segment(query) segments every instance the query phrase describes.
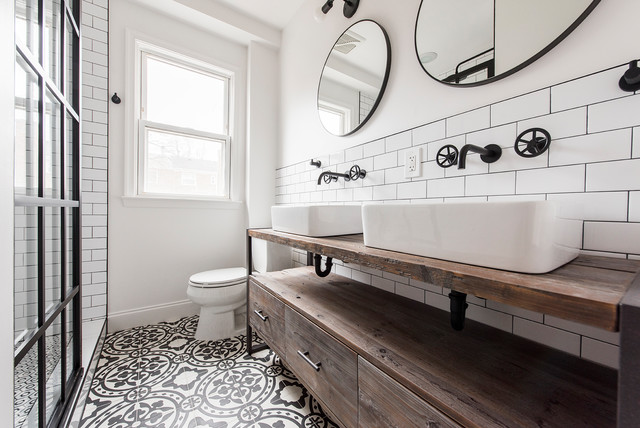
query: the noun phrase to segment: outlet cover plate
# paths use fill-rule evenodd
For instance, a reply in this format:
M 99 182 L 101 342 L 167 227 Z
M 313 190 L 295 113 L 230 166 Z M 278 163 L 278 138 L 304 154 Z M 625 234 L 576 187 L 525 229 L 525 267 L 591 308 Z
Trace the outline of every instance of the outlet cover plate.
M 421 147 L 416 147 L 405 150 L 405 155 L 404 174 L 405 178 L 413 178 L 421 176 Z

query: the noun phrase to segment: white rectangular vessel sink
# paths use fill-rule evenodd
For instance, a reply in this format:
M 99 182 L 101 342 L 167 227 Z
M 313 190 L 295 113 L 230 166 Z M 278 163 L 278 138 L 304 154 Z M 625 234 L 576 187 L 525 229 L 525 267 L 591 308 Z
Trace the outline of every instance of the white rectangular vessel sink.
M 557 217 L 556 207 L 552 201 L 519 201 L 513 202 L 414 204 L 372 204 L 363 206 L 364 245 L 368 246 L 411 254 L 475 265 L 525 273 L 543 273 L 548 272 L 574 259 L 578 254 L 582 239 L 582 221 Z
M 272 206 L 271 210 L 272 218 L 272 229 L 279 231 L 315 237 L 331 236 L 362 233 L 362 215 L 361 206 L 357 205 L 312 205 L 308 206 Z

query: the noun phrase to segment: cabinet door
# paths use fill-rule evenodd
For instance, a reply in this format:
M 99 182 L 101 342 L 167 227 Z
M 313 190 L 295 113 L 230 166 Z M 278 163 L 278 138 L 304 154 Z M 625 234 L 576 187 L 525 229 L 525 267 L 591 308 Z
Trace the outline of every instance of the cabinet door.
M 277 353 L 282 356 L 284 353 L 285 330 L 284 323 L 284 304 L 257 284 L 252 278 L 249 284 L 249 303 L 248 312 L 249 322 L 251 326 L 262 339 Z
M 357 354 L 349 349 L 336 339 L 287 306 L 285 312 L 286 332 L 287 336 L 286 347 L 286 359 L 287 363 L 300 380 L 323 405 L 338 419 L 337 423 L 345 427 L 352 428 L 357 426 Z
M 358 361 L 359 413 L 359 428 L 366 428 L 437 428 L 442 427 L 459 428 L 460 426 L 426 402 L 364 359 L 359 356 Z

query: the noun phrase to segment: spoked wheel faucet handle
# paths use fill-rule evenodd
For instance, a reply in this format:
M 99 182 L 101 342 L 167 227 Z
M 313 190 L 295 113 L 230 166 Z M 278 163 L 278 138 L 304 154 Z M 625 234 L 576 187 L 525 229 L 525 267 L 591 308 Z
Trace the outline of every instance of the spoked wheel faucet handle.
M 514 146 L 516 152 L 520 157 L 531 158 L 536 157 L 544 153 L 550 147 L 551 137 L 549 132 L 541 128 L 532 128 L 524 131 L 517 137 Z
M 448 168 L 452 166 L 457 164 L 458 156 L 458 149 L 453 145 L 449 144 L 440 148 L 437 153 L 436 157 L 436 161 L 439 166 L 443 168 Z

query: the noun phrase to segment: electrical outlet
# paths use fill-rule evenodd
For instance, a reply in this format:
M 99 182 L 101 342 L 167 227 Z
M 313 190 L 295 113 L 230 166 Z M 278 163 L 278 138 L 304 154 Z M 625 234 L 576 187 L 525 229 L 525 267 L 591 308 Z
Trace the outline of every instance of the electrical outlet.
M 418 146 L 417 148 L 412 148 L 405 151 L 405 161 L 404 174 L 405 178 L 420 177 L 421 173 L 421 150 Z

